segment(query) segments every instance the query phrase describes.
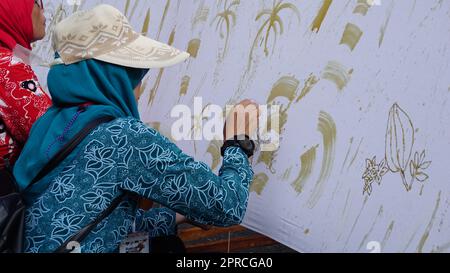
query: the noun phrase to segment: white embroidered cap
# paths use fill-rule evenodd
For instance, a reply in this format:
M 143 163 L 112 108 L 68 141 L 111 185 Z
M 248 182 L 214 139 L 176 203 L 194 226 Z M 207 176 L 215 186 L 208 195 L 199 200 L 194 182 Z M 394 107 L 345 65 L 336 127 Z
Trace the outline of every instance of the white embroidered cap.
M 56 25 L 53 37 L 53 48 L 60 56 L 60 62 L 67 65 L 90 59 L 94 59 L 123 66 L 137 68 L 158 68 L 167 67 L 185 61 L 190 55 L 171 46 L 151 39 L 140 34 L 134 31 L 125 16 L 117 9 L 109 5 L 102 4 L 88 11 L 80 11 L 63 20 Z

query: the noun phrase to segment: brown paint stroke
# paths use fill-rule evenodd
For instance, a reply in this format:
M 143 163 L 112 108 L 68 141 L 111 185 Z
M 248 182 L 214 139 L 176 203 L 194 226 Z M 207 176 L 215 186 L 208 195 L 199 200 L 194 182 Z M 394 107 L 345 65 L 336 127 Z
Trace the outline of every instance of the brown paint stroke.
M 261 195 L 264 189 L 268 182 L 269 178 L 265 173 L 260 173 L 256 175 L 255 176 L 252 183 L 250 191 L 252 192 L 256 192 L 259 195 Z
M 437 212 L 440 204 L 441 196 L 442 191 L 440 191 L 437 198 L 435 207 L 430 220 L 423 235 L 422 236 L 417 247 L 417 251 L 418 253 L 422 253 L 423 252 L 423 248 L 425 244 L 428 239 L 430 232 L 433 226 L 436 215 Z
M 287 122 L 288 118 L 288 111 L 292 103 L 296 96 L 299 86 L 299 81 L 295 77 L 289 76 L 284 76 L 279 79 L 273 86 L 267 100 L 268 104 L 273 102 L 277 98 L 286 98 L 289 102 L 287 106 L 281 108 L 278 118 L 279 122 L 279 126 L 278 130 L 274 130 L 280 135 L 282 131 Z M 273 162 L 276 156 L 276 151 L 271 151 L 269 152 L 261 152 L 259 157 L 256 163 L 263 163 L 267 166 L 271 173 L 275 173 L 275 170 L 273 168 Z M 268 128 L 272 129 L 271 122 L 271 117 L 269 120 Z
M 148 8 L 145 19 L 144 18 L 144 22 L 143 24 L 141 33 L 143 36 L 147 36 L 149 28 L 150 20 L 150 8 Z
M 405 253 L 409 247 L 416 235 L 418 231 L 417 227 L 416 229 L 408 241 L 406 246 L 405 247 L 403 251 L 403 253 Z
M 128 19 L 130 22 L 135 13 L 137 7 L 140 1 L 141 0 L 135 0 L 135 3 L 132 9 L 131 13 L 128 17 Z
M 183 77 L 180 86 L 179 97 L 185 96 L 187 93 L 189 86 L 191 78 L 187 75 Z
M 382 205 L 379 209 L 377 216 L 375 217 L 371 226 L 369 230 L 364 236 L 358 248 L 359 251 L 361 249 L 368 238 L 373 231 L 374 228 L 377 222 L 379 217 L 382 215 L 383 211 L 383 207 Z
M 387 241 L 388 241 L 392 233 L 394 227 L 395 221 L 392 221 L 388 227 L 385 234 L 381 244 L 381 249 L 384 249 Z
M 318 131 L 322 134 L 323 138 L 323 157 L 322 166 L 319 177 L 317 181 L 313 191 L 308 201 L 310 209 L 314 208 L 322 194 L 325 188 L 325 185 L 332 171 L 334 162 L 335 152 L 336 135 L 337 135 L 336 125 L 332 117 L 328 113 L 321 111 L 319 116 Z
M 314 167 L 314 163 L 316 158 L 316 153 L 318 146 L 318 145 L 314 147 L 313 147 L 304 153 L 301 157 L 301 169 L 298 176 L 291 184 L 291 185 L 298 194 L 302 193 L 304 186 L 308 180 L 313 171 Z
M 291 165 L 289 168 L 285 170 L 281 178 L 284 181 L 289 179 L 291 172 L 293 167 Z
M 202 2 L 195 14 L 194 18 L 192 20 L 192 29 L 199 23 L 207 21 L 209 14 L 210 10 L 209 7 L 205 6 L 204 7 L 204 2 Z
M 298 90 L 300 82 L 294 77 L 290 76 L 285 76 L 281 78 L 274 84 L 274 85 L 271 91 L 267 100 L 267 104 L 272 102 L 277 98 L 282 97 L 286 98 L 290 103 L 294 100 Z
M 350 138 L 349 147 L 346 154 L 345 158 L 341 167 L 341 174 L 342 174 L 344 167 L 346 164 L 350 153 L 353 145 L 354 138 L 352 138 L 354 137 Z
M 211 23 L 211 26 L 216 20 L 217 22 L 216 27 L 216 31 L 219 31 L 220 35 L 221 38 L 225 38 L 225 43 L 222 55 L 221 54 L 221 59 L 222 61 L 227 52 L 230 33 L 230 29 L 236 25 L 236 13 L 234 8 L 232 7 L 236 7 L 240 4 L 240 0 L 234 0 L 228 5 L 228 1 L 224 1 L 224 10 L 220 12 L 216 15 Z M 224 35 L 223 31 L 223 27 L 225 25 L 226 32 Z
M 338 89 L 341 91 L 343 90 L 350 80 L 353 72 L 353 69 L 348 70 L 342 65 L 338 62 L 334 61 L 329 61 L 323 73 L 322 77 L 335 83 Z
M 395 1 L 392 1 L 390 5 L 386 19 L 383 25 L 381 26 L 380 31 L 379 43 L 379 47 L 381 47 L 382 43 L 383 43 L 386 31 L 386 30 L 388 26 L 389 25 L 393 10 L 395 3 Z
M 359 27 L 354 24 L 350 23 L 349 22 L 346 26 L 342 37 L 340 42 L 341 46 L 342 44 L 347 45 L 350 49 L 352 51 L 354 50 L 356 46 L 359 42 L 363 34 L 363 33 Z
M 199 50 L 201 44 L 201 40 L 199 39 L 191 39 L 188 44 L 187 51 L 193 58 L 197 58 Z
M 318 33 L 320 30 L 322 24 L 326 16 L 333 1 L 334 0 L 324 0 L 321 7 L 318 12 L 318 13 L 315 18 L 311 27 L 311 31 Z
M 315 75 L 311 74 L 310 74 L 306 81 L 305 80 L 304 86 L 299 96 L 296 101 L 296 103 L 297 103 L 309 94 L 310 92 L 319 81 L 319 80 Z
M 220 151 L 223 144 L 223 141 L 217 140 L 216 139 L 211 141 L 207 149 L 207 152 L 205 153 L 209 153 L 211 155 L 212 159 L 211 169 L 214 170 L 217 168 L 220 162 L 221 158 L 221 151 Z
M 347 246 L 350 239 L 356 226 L 359 221 L 361 215 L 363 211 L 368 200 L 368 196 L 365 196 L 365 198 L 363 202 L 363 204 L 353 224 L 349 234 L 346 241 L 345 246 L 345 247 Z
M 157 92 L 158 89 L 160 85 L 162 77 L 164 73 L 164 68 L 160 68 L 159 72 L 154 85 L 150 92 L 149 100 L 148 105 L 151 107 L 153 105 Z M 169 45 L 172 45 L 174 41 L 175 35 L 175 29 L 173 29 L 170 35 L 168 42 Z
M 164 10 L 163 15 L 160 22 L 157 35 L 156 38 L 156 40 L 159 40 L 160 35 L 163 27 L 164 25 L 165 20 L 167 16 L 170 5 L 171 0 L 167 0 Z
M 347 171 L 349 171 L 351 166 L 352 166 L 356 159 L 359 154 L 360 148 L 363 142 L 364 138 L 361 138 L 361 140 L 352 159 L 349 164 L 347 168 Z
M 127 0 L 125 6 L 124 10 L 124 14 L 127 18 L 128 13 L 131 0 Z
M 250 51 L 248 59 L 248 64 L 247 71 L 250 71 L 253 62 L 253 58 L 254 50 L 258 47 L 258 43 L 261 38 L 260 47 L 264 42 L 264 51 L 266 58 L 269 54 L 268 42 L 271 33 L 273 32 L 274 37 L 273 50 L 275 46 L 277 41 L 278 36 L 283 34 L 284 30 L 284 24 L 280 15 L 279 14 L 283 9 L 291 10 L 297 17 L 299 24 L 300 22 L 300 14 L 297 8 L 294 4 L 290 3 L 283 3 L 283 0 L 275 1 L 274 0 L 272 9 L 265 9 L 258 13 L 254 21 L 258 21 L 263 18 L 266 18 L 260 27 L 257 33 Z
M 371 0 L 358 0 L 357 4 L 353 12 L 355 14 L 360 14 L 364 16 L 366 15 L 371 6 L 372 5 L 368 2 Z

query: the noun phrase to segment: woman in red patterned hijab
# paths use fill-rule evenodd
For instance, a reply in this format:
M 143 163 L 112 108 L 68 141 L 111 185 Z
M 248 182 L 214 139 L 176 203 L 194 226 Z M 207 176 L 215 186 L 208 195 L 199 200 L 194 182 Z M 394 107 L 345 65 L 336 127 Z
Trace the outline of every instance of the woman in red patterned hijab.
M 32 126 L 37 119 L 51 106 L 51 99 L 44 93 L 32 68 L 21 59 L 13 54 L 14 49 L 20 47 L 31 50 L 31 43 L 44 38 L 45 34 L 45 23 L 44 8 L 42 0 L 1 0 L 0 3 L 0 169 L 5 167 L 8 164 L 14 163 L 27 139 Z

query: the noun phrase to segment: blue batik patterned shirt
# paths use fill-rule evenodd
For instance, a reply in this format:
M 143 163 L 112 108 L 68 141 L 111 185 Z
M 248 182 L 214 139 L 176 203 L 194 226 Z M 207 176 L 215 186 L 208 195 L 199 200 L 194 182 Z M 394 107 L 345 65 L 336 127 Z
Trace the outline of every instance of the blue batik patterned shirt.
M 125 191 L 134 193 L 163 205 L 166 208 L 150 210 L 146 212 L 137 208 L 137 203 L 134 198 L 126 198 L 104 221 L 99 224 L 81 244 L 81 251 L 85 253 L 106 252 L 117 252 L 120 243 L 131 231 L 148 232 L 151 237 L 175 233 L 175 211 L 200 224 L 220 226 L 229 226 L 241 223 L 245 214 L 253 172 L 246 155 L 240 148 L 232 147 L 226 150 L 218 177 L 206 164 L 197 161 L 182 152 L 178 147 L 156 131 L 135 118 L 121 118 L 100 126 L 95 130 L 55 169 L 40 182 L 50 185 L 45 191 L 28 195 L 30 206 L 26 211 L 25 252 L 52 252 L 75 233 L 87 225 L 109 206 L 112 200 Z

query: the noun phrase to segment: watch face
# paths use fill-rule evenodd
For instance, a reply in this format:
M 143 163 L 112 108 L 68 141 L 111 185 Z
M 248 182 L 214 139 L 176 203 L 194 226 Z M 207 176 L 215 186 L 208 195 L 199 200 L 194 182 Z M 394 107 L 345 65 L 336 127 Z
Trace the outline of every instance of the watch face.
M 248 151 L 253 151 L 254 147 L 253 142 L 250 140 L 244 140 L 240 141 L 240 143 L 242 148 L 247 150 Z

